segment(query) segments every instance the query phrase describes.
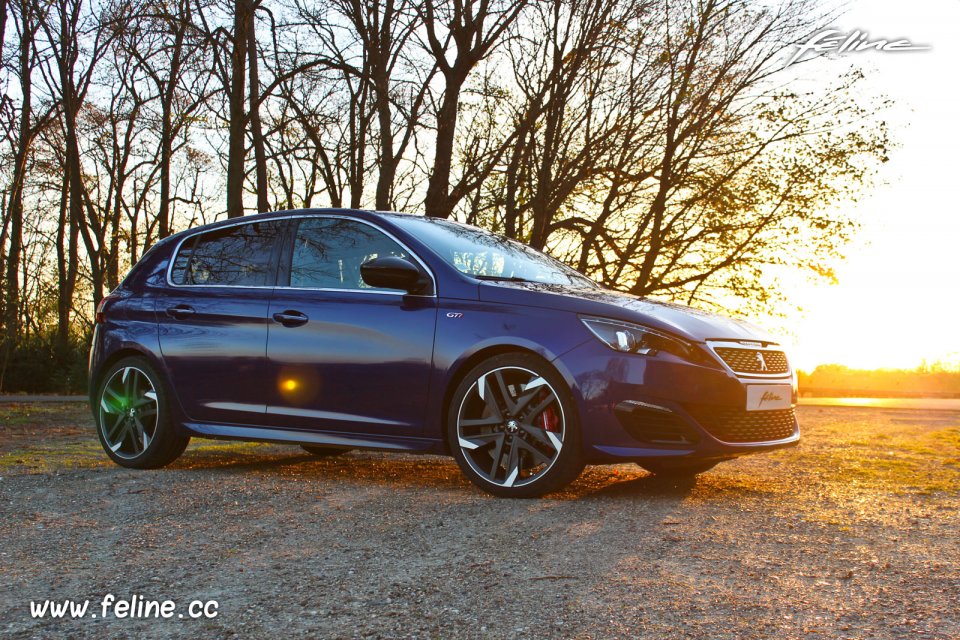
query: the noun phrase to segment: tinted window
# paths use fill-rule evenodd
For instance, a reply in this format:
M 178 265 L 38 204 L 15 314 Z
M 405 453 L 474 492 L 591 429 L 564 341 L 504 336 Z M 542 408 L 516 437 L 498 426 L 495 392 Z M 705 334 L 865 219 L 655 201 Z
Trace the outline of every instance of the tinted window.
M 393 240 L 372 226 L 352 220 L 333 218 L 307 218 L 300 221 L 296 235 L 291 261 L 290 287 L 342 289 L 374 289 L 361 280 L 360 265 L 376 257 L 393 256 L 410 259 L 409 253 Z
M 461 272 L 479 278 L 523 280 L 550 284 L 571 285 L 579 287 L 596 288 L 596 283 L 570 267 L 517 241 L 475 227 L 439 219 L 399 215 L 390 219 L 396 224 L 436 251 L 443 258 Z
M 275 276 L 275 249 L 283 228 L 281 220 L 246 224 L 212 231 L 187 240 L 182 246 L 175 259 L 171 275 L 174 284 L 247 286 L 273 286 Z

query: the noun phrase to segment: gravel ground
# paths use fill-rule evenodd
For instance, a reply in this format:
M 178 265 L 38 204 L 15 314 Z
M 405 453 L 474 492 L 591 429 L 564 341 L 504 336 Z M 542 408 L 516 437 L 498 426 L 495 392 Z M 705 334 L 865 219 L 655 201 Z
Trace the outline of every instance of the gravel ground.
M 287 446 L 196 441 L 175 465 L 160 471 L 130 471 L 111 465 L 100 452 L 83 405 L 0 405 L 0 634 L 6 637 L 181 636 L 439 637 L 688 638 L 960 638 L 960 412 L 800 407 L 804 439 L 799 448 L 727 462 L 692 482 L 661 481 L 632 465 L 592 467 L 564 493 L 529 502 L 491 498 L 466 483 L 451 460 L 438 457 L 356 452 L 320 461 Z M 100 601 L 106 593 L 175 601 L 182 612 L 192 600 L 218 601 L 218 616 L 211 619 L 140 620 L 101 618 Z M 30 601 L 89 597 L 96 620 L 33 620 Z

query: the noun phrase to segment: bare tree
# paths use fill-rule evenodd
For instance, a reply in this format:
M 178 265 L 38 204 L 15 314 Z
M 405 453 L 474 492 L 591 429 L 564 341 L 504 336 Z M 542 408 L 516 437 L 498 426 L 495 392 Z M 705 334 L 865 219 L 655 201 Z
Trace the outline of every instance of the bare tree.
M 728 293 L 764 304 L 775 294 L 760 273 L 771 264 L 803 263 L 825 274 L 822 258 L 853 229 L 849 220 L 836 216 L 828 220 L 818 213 L 852 174 L 865 179 L 864 165 L 885 157 L 887 141 L 882 123 L 866 130 L 859 125 L 871 114 L 851 98 L 858 78 L 848 78 L 834 92 L 803 96 L 779 88 L 784 48 L 824 20 L 811 3 L 798 0 L 769 9 L 744 0 L 679 3 L 656 1 L 629 3 L 590 1 L 538 4 L 523 15 L 506 51 L 513 75 L 494 100 L 505 105 L 495 118 L 512 123 L 500 136 L 515 138 L 494 176 L 482 184 L 483 195 L 470 210 L 487 212 L 478 219 L 536 247 L 545 248 L 610 286 L 641 295 L 655 294 L 710 305 Z
M 427 216 L 445 218 L 452 214 L 457 202 L 450 194 L 450 177 L 454 153 L 454 144 L 462 89 L 471 72 L 501 40 L 507 30 L 527 4 L 527 0 L 455 0 L 451 2 L 434 3 L 430 1 L 424 2 L 418 6 L 426 36 L 425 48 L 433 56 L 444 79 L 444 87 L 436 113 L 435 152 L 424 205 Z
M 37 23 L 32 3 L 28 0 L 16 8 L 15 17 L 19 17 L 19 44 L 18 71 L 21 93 L 20 116 L 15 148 L 13 177 L 8 192 L 8 198 L 4 220 L 4 235 L 9 241 L 9 250 L 5 256 L 6 282 L 4 301 L 3 371 L 5 371 L 7 360 L 20 332 L 20 262 L 23 245 L 23 193 L 27 156 L 34 133 L 31 124 L 32 98 L 32 73 L 35 57 L 33 41 Z
M 410 46 L 414 35 L 421 24 L 413 2 L 409 0 L 386 0 L 382 3 L 364 3 L 357 0 L 339 0 L 333 6 L 349 23 L 355 32 L 358 46 L 362 48 L 366 65 L 362 68 L 355 68 L 354 73 L 371 86 L 373 99 L 372 109 L 376 113 L 377 127 L 377 178 L 375 205 L 377 209 L 387 210 L 393 207 L 393 190 L 397 177 L 398 166 L 421 125 L 421 119 L 431 82 L 438 69 L 438 64 L 420 65 L 410 56 Z
M 113 8 L 108 6 L 99 7 L 99 14 L 89 11 L 82 0 L 55 0 L 51 4 L 47 19 L 41 23 L 50 52 L 52 69 L 44 71 L 44 79 L 49 91 L 59 101 L 65 147 L 65 169 L 69 176 L 69 223 L 76 226 L 85 246 L 91 271 L 93 306 L 98 305 L 103 296 L 106 248 L 104 225 L 95 212 L 84 180 L 78 131 L 79 115 L 92 82 L 96 66 L 108 49 L 117 32 L 114 23 Z
M 18 42 L 16 74 L 20 92 L 20 102 L 14 147 L 12 179 L 8 189 L 3 226 L 3 234 L 9 243 L 9 249 L 4 257 L 5 277 L 4 304 L 3 371 L 10 351 L 20 335 L 22 309 L 20 292 L 24 233 L 24 191 L 27 179 L 28 164 L 36 136 L 49 120 L 50 110 L 43 114 L 34 115 L 33 90 L 33 74 L 38 62 L 38 53 L 35 40 L 44 16 L 42 7 L 31 0 L 18 0 L 11 5 Z
M 165 238 L 171 231 L 171 213 L 174 200 L 172 168 L 176 140 L 207 99 L 211 75 L 202 65 L 209 59 L 208 52 L 212 46 L 205 32 L 194 24 L 194 0 L 178 0 L 172 5 L 151 0 L 145 0 L 140 4 L 132 5 L 128 28 L 118 44 L 127 54 L 137 59 L 141 70 L 153 85 L 160 107 L 159 155 L 157 162 L 159 173 L 159 193 L 156 238 Z
M 560 227 L 563 213 L 580 194 L 596 188 L 597 182 L 608 178 L 622 183 L 629 174 L 635 180 L 644 174 L 639 162 L 649 134 L 641 101 L 650 97 L 651 70 L 636 57 L 638 38 L 644 34 L 643 17 L 651 7 L 646 3 L 617 3 L 606 0 L 586 0 L 578 2 L 555 2 L 537 5 L 534 12 L 520 25 L 508 54 L 515 73 L 516 92 L 521 99 L 510 115 L 514 137 L 503 168 L 502 192 L 503 226 L 505 232 L 541 249 Z M 605 204 L 608 212 L 615 199 Z
M 296 113 L 303 130 L 318 150 L 324 167 L 323 174 L 331 201 L 336 206 L 362 207 L 371 167 L 370 156 L 376 118 L 371 72 L 371 56 L 359 45 L 356 33 L 343 27 L 328 7 L 298 3 L 296 10 L 319 47 L 315 55 L 315 69 L 292 79 L 285 94 Z M 300 93 L 302 98 L 294 97 L 294 87 L 301 90 L 309 87 L 327 95 L 328 104 L 311 106 L 306 93 Z M 324 87 L 336 86 L 327 92 Z
M 672 6 L 658 14 L 664 67 L 661 94 L 655 106 L 660 115 L 658 150 L 650 167 L 653 172 L 650 204 L 635 214 L 633 231 L 617 252 L 617 260 L 605 278 L 636 294 L 666 293 L 690 301 L 711 302 L 711 292 L 724 291 L 762 301 L 770 292 L 758 275 L 765 265 L 786 260 L 791 253 L 825 256 L 823 241 L 835 242 L 849 234 L 849 220 L 836 219 L 826 225 L 818 210 L 836 193 L 832 187 L 851 174 L 863 177 L 859 159 L 865 157 L 884 158 L 886 151 L 886 130 L 880 123 L 866 136 L 845 126 L 867 115 L 850 97 L 853 85 L 845 83 L 829 94 L 802 96 L 779 88 L 775 80 L 782 70 L 784 47 L 828 19 L 817 14 L 815 4 L 799 0 L 766 9 L 741 0 L 717 1 Z M 803 229 L 801 250 L 796 235 L 783 233 L 788 228 Z

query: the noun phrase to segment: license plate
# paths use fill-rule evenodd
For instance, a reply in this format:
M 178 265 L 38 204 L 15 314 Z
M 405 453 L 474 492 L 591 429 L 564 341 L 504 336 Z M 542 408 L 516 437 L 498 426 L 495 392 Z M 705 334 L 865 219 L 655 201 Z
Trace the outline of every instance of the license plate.
M 747 385 L 747 411 L 776 410 L 789 409 L 792 405 L 792 386 L 788 384 L 767 384 L 763 385 Z

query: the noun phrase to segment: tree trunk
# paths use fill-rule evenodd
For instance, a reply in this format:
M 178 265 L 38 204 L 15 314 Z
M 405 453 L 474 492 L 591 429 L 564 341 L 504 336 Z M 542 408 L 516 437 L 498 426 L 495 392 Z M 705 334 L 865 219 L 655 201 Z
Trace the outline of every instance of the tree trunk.
M 425 202 L 426 216 L 440 218 L 449 218 L 452 212 L 449 202 L 449 187 L 459 103 L 459 98 L 462 80 L 448 76 L 443 99 L 438 113 L 434 163 L 430 177 Z
M 379 128 L 379 173 L 376 191 L 375 204 L 378 210 L 392 210 L 391 194 L 396 173 L 397 160 L 394 149 L 392 109 L 390 100 L 389 73 L 392 43 L 393 2 L 387 2 L 383 8 L 383 15 L 380 21 L 377 29 L 367 29 L 367 39 L 374 44 L 368 47 L 369 68 L 372 81 Z
M 233 46 L 231 58 L 231 84 L 229 94 L 229 132 L 226 205 L 228 217 L 233 218 L 244 215 L 243 198 L 243 187 L 245 179 L 245 121 L 244 104 L 246 96 L 245 79 L 246 75 L 247 50 L 249 39 L 248 30 L 251 22 L 252 4 L 251 0 L 236 0 L 234 13 Z
M 170 208 L 171 196 L 170 192 L 172 144 L 172 106 L 165 95 L 163 99 L 160 150 L 160 165 L 159 169 L 160 189 L 160 199 L 157 224 L 159 240 L 170 234 Z M 172 77 L 168 82 L 172 82 Z
M 10 223 L 7 193 L 4 193 L 0 201 L 0 218 L 2 218 L 2 225 L 0 225 L 0 275 L 5 275 L 6 271 L 6 249 Z M 0 346 L 2 346 L 3 336 L 5 331 L 4 326 L 4 322 L 6 317 L 5 308 L 5 301 L 6 291 L 0 287 Z
M 8 4 L 7 0 L 0 0 L 0 51 L 3 51 L 3 45 L 5 42 L 5 31 L 7 16 Z
M 68 210 L 69 184 L 70 179 L 68 170 L 64 167 L 61 185 L 60 203 L 56 239 L 56 243 L 58 278 L 58 298 L 57 302 L 58 322 L 55 348 L 59 359 L 65 355 L 69 348 L 70 324 L 70 315 L 73 293 L 72 286 L 68 274 L 68 258 L 69 248 L 67 244 L 71 229 L 67 214 Z
M 169 74 L 167 80 L 166 86 L 162 87 L 162 112 L 160 158 L 160 199 L 157 224 L 158 230 L 158 239 L 164 238 L 170 234 L 171 228 L 171 170 L 173 139 L 173 117 L 172 112 L 176 89 L 179 80 L 185 25 L 179 23 L 174 43 Z
M 255 159 L 255 165 L 257 204 L 258 212 L 262 213 L 270 210 L 268 194 L 267 169 L 266 155 L 259 109 L 260 101 L 260 87 L 258 71 L 258 54 L 255 27 L 255 12 L 251 10 L 249 16 L 247 50 L 249 61 L 249 97 L 250 123 Z
M 379 172 L 376 194 L 376 209 L 383 211 L 392 210 L 391 194 L 396 173 L 396 167 L 397 163 L 394 154 L 394 144 L 388 80 L 385 76 L 385 68 L 382 75 L 378 73 L 375 83 L 379 128 L 380 151 Z
M 8 204 L 9 228 L 9 250 L 6 259 L 6 283 L 4 328 L 5 356 L 9 354 L 18 339 L 20 331 L 20 319 L 19 315 L 20 301 L 20 265 L 23 246 L 23 190 L 25 179 L 26 165 L 33 134 L 31 126 L 32 93 L 33 31 L 31 26 L 32 10 L 24 3 L 22 10 L 22 25 L 19 52 L 19 68 L 21 99 L 21 107 L 19 128 L 13 176 Z

